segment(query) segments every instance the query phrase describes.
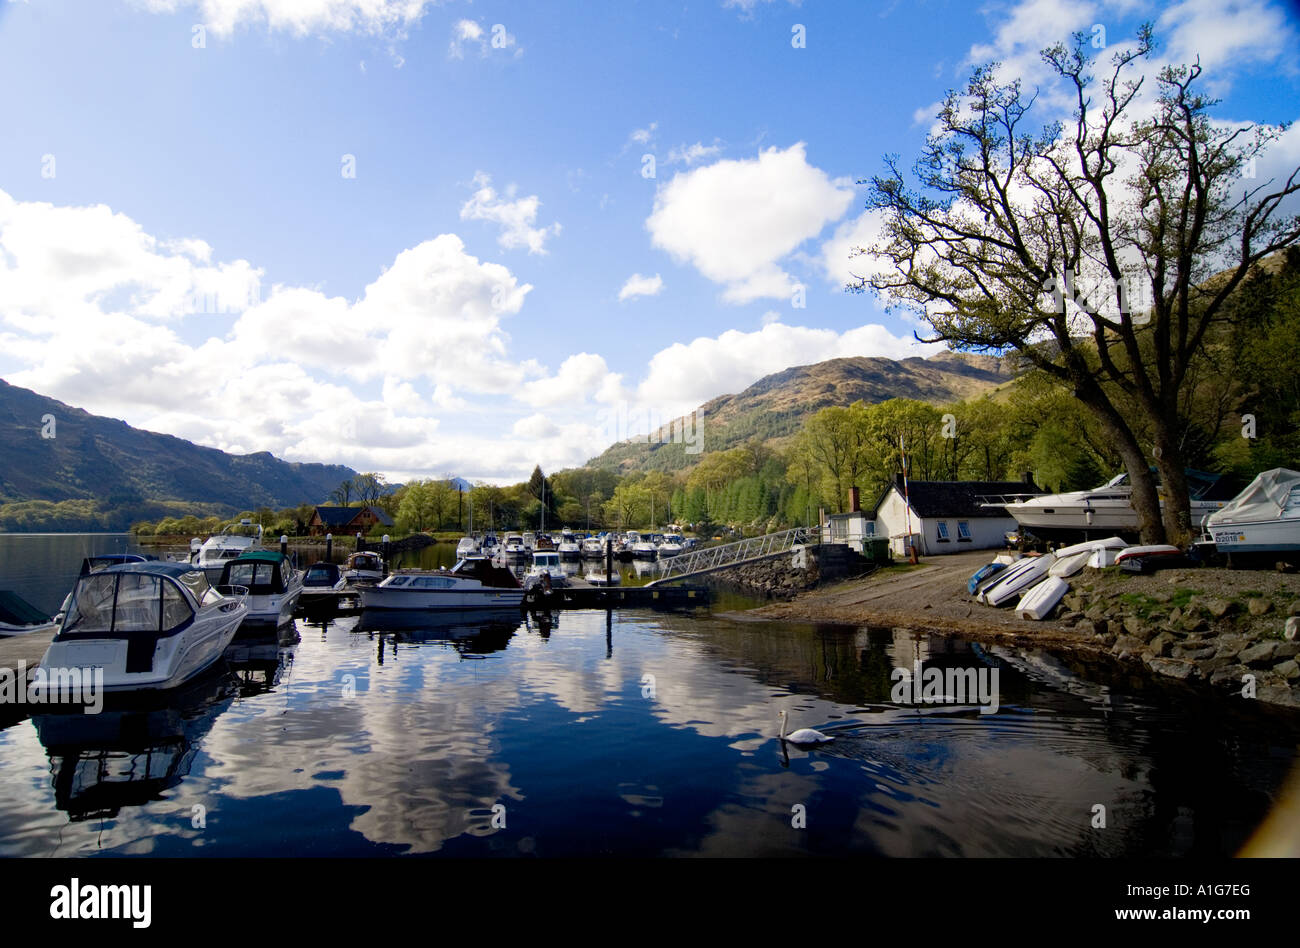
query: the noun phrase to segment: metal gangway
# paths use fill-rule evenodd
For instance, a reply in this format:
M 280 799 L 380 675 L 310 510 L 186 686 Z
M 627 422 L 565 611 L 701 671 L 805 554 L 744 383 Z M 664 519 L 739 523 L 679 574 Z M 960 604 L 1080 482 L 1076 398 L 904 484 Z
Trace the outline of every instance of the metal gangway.
M 773 558 L 789 552 L 798 545 L 818 542 L 819 528 L 799 527 L 788 530 L 684 553 L 659 561 L 659 577 L 645 585 L 651 586 Z

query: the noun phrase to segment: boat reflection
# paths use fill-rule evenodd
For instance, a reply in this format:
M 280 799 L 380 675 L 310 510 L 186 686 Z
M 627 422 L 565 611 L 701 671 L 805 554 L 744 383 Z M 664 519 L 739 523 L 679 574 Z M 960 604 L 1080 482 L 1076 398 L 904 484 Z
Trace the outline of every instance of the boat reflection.
M 31 720 L 49 759 L 56 806 L 74 822 L 115 817 L 123 808 L 142 806 L 159 799 L 189 774 L 202 740 L 220 714 L 229 707 L 239 691 L 239 680 L 226 664 L 218 663 L 216 669 L 167 694 L 167 705 L 162 707 L 153 695 L 132 701 L 125 696 L 95 715 L 72 711 L 34 715 Z
M 394 644 L 418 645 L 444 642 L 463 654 L 487 654 L 505 649 L 522 622 L 518 609 L 500 610 L 474 610 L 439 612 L 410 612 L 390 610 L 364 611 L 354 629 L 358 633 L 393 633 Z
M 238 638 L 227 649 L 224 655 L 225 661 L 238 681 L 240 697 L 250 697 L 271 692 L 279 685 L 284 669 L 293 663 L 294 649 L 301 639 L 294 622 L 290 621 L 274 629 L 264 629 L 256 638 Z

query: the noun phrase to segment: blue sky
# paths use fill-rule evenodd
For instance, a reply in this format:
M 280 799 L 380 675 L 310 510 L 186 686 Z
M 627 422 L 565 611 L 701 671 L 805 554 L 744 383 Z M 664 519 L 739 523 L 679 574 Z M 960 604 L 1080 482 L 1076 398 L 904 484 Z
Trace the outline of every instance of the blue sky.
M 843 289 L 848 247 L 873 233 L 856 180 L 880 170 L 883 154 L 916 155 L 943 91 L 962 83 L 973 63 L 996 59 L 1029 84 L 1044 81 L 1036 51 L 1076 30 L 1102 25 L 1108 45 L 1125 43 L 1141 19 L 1155 19 L 1165 57 L 1202 56 L 1228 120 L 1278 122 L 1300 113 L 1297 18 L 1288 3 L 1118 0 L 868 3 L 772 0 L 574 3 L 401 0 L 0 0 L 0 101 L 7 141 L 0 162 L 0 377 L 90 410 L 234 451 L 268 450 L 289 459 L 335 461 L 401 478 L 450 474 L 499 481 L 582 462 L 644 419 L 663 420 L 778 369 L 840 355 L 920 355 L 909 321 Z M 1277 166 L 1300 164 L 1300 138 L 1292 129 L 1274 149 Z

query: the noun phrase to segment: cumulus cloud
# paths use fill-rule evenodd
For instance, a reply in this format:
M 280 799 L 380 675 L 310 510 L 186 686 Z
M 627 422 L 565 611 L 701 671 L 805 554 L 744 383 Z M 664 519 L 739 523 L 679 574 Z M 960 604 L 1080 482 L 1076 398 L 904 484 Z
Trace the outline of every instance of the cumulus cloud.
M 657 122 L 652 122 L 645 128 L 634 129 L 629 136 L 629 143 L 643 144 L 648 144 L 654 137 L 657 127 Z
M 798 143 L 786 149 L 769 148 L 753 159 L 724 160 L 676 175 L 657 192 L 653 211 L 646 223 L 655 246 L 668 251 L 676 260 L 692 263 L 704 276 L 724 286 L 723 300 L 734 303 L 789 296 L 795 281 L 781 268 L 781 261 L 847 210 L 854 193 L 849 181 L 832 178 L 807 162 L 805 144 Z
M 810 364 L 834 358 L 857 356 L 876 356 L 895 359 L 930 354 L 941 347 L 924 346 L 909 338 L 893 336 L 885 327 L 873 323 L 840 333 L 833 330 L 788 325 L 770 321 L 755 331 L 730 330 L 716 337 L 700 337 L 686 344 L 676 343 L 653 355 L 645 378 L 636 390 L 639 401 L 660 406 L 665 417 L 680 416 L 719 394 L 739 392 L 763 376 L 796 365 Z
M 511 183 L 503 197 L 491 185 L 491 176 L 481 171 L 475 174 L 473 181 L 475 192 L 461 208 L 460 214 L 461 220 L 483 220 L 498 224 L 502 230 L 497 240 L 504 249 L 527 247 L 531 254 L 545 254 L 546 240 L 561 233 L 561 226 L 558 222 L 539 228 L 535 226 L 541 202 L 536 195 L 516 198 L 517 187 Z
M 640 296 L 652 296 L 657 295 L 662 291 L 664 284 L 660 275 L 656 274 L 652 277 L 643 276 L 639 273 L 635 273 L 627 279 L 617 296 L 620 302 Z

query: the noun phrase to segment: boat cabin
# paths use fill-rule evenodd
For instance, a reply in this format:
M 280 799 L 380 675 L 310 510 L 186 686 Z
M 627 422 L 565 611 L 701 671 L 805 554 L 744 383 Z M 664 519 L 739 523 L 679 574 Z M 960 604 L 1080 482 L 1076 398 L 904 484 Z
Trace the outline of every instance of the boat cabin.
M 251 595 L 267 595 L 285 592 L 288 586 L 292 568 L 287 556 L 276 551 L 254 551 L 247 552 L 224 565 L 220 585 L 246 587 Z
M 153 650 L 158 638 L 179 632 L 193 621 L 194 615 L 204 603 L 220 601 L 220 595 L 209 586 L 205 572 L 188 564 L 154 562 L 118 564 L 79 577 L 70 597 L 66 614 L 54 641 L 82 638 L 139 638 L 143 644 L 138 649 L 134 640 L 128 655 L 128 672 L 132 671 L 132 656 L 144 663 L 145 671 L 151 666 Z

